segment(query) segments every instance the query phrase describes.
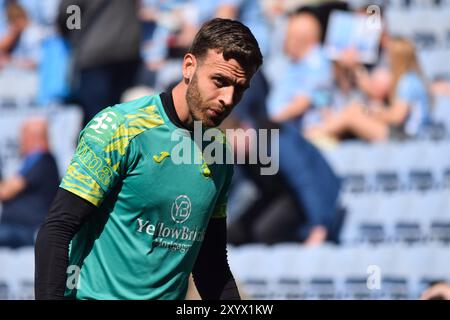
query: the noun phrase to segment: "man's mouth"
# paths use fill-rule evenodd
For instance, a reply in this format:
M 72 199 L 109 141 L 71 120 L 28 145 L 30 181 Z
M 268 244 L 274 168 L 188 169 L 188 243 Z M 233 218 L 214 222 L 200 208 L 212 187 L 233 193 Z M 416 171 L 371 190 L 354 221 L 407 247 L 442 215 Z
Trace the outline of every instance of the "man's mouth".
M 209 108 L 207 111 L 208 115 L 214 118 L 216 118 L 220 117 L 223 113 L 223 111 L 217 109 Z

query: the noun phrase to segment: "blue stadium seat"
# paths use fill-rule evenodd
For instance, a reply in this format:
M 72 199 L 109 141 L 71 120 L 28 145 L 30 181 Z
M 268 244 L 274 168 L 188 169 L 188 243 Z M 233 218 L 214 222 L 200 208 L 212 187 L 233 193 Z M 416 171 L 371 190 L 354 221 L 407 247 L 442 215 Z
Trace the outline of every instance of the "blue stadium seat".
M 15 250 L 14 268 L 14 272 L 16 288 L 16 292 L 15 299 L 24 300 L 34 300 L 34 278 L 29 276 L 34 274 L 34 247 L 22 247 L 22 248 Z
M 264 278 L 250 277 L 241 280 L 240 285 L 242 285 L 244 294 L 249 296 L 253 299 L 263 300 L 272 298 L 271 294 L 269 291 L 269 285 L 268 280 Z
M 375 180 L 376 178 L 376 190 L 378 191 L 391 192 L 399 191 L 401 188 L 401 184 L 399 175 L 397 172 L 393 172 L 383 171 L 385 172 L 380 172 L 376 173 Z
M 450 98 L 445 96 L 435 96 L 434 98 L 434 102 L 432 112 L 432 116 L 435 122 L 436 121 L 442 123 L 446 126 L 447 130 L 447 137 L 450 133 Z
M 384 299 L 399 300 L 405 300 L 410 298 L 409 287 L 408 279 L 406 277 L 392 276 L 383 276 L 382 281 L 383 292 L 385 293 Z
M 4 69 L 0 72 L 0 100 L 8 102 L 18 106 L 25 105 L 31 105 L 36 101 L 38 86 L 38 74 L 33 71 L 26 71 L 10 68 Z
M 0 300 L 14 299 L 12 290 L 11 281 L 11 272 L 13 269 L 12 253 L 13 251 L 9 249 L 5 248 L 0 248 L 0 267 L 1 265 L 0 272 Z
M 408 222 L 405 221 L 401 222 L 397 222 L 395 226 L 395 236 L 397 241 L 403 242 L 408 244 L 412 244 L 424 241 L 423 231 L 419 222 Z
M 446 244 L 450 244 L 450 218 L 449 216 L 448 220 L 434 221 L 431 222 L 430 231 L 430 236 L 432 241 L 438 241 L 442 242 Z
M 278 294 L 275 298 L 285 299 L 290 300 L 303 300 L 307 298 L 307 293 L 306 288 L 307 286 L 303 283 L 301 279 L 294 277 L 289 277 L 281 276 L 277 284 L 277 290 Z
M 323 300 L 336 299 L 336 291 L 335 282 L 333 278 L 327 277 L 315 277 L 310 280 L 308 290 L 309 294 L 316 299 Z
M 418 50 L 428 50 L 436 48 L 438 44 L 437 36 L 434 34 L 430 32 L 426 32 L 416 31 L 413 36 L 413 40 Z
M 345 192 L 359 193 L 368 191 L 369 187 L 367 181 L 367 177 L 365 174 L 361 173 L 355 173 L 351 174 L 347 174 L 342 176 L 342 187 Z
M 387 237 L 385 227 L 382 223 L 373 223 L 363 222 L 358 226 L 359 234 L 358 241 L 362 243 L 364 243 L 368 242 L 372 244 L 377 244 L 386 241 Z
M 422 191 L 426 191 L 434 188 L 437 187 L 435 178 L 432 172 L 428 170 L 427 170 L 414 169 L 410 171 L 409 176 L 409 188 Z
M 448 189 L 446 188 L 450 188 L 450 168 L 448 169 L 444 169 L 443 174 L 442 187 Z
M 367 276 L 361 276 L 359 277 L 351 276 L 346 278 L 344 292 L 345 290 L 345 298 L 355 300 L 365 300 L 372 299 L 372 292 L 367 287 Z

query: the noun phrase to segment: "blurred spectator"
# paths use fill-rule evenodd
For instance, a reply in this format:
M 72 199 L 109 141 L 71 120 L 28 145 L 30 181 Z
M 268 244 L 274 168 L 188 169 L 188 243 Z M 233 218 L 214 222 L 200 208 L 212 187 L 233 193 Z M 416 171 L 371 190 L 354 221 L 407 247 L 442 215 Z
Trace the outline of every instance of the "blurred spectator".
M 432 285 L 431 287 L 424 291 L 421 297 L 422 300 L 450 300 L 450 284 L 443 282 Z
M 306 218 L 306 223 L 301 230 L 303 237 L 307 238 L 310 243 L 319 243 L 326 240 L 337 242 L 343 219 L 344 210 L 339 201 L 341 185 L 341 181 L 318 149 L 306 140 L 303 136 L 298 134 L 298 127 L 290 123 L 286 123 L 281 125 L 280 134 L 280 172 L 283 176 L 286 182 L 294 192 L 295 197 L 297 201 L 303 208 Z
M 270 33 L 269 25 L 262 6 L 262 1 L 246 0 L 218 0 L 218 7 L 216 12 L 216 16 L 219 17 L 238 20 L 245 24 L 252 32 L 257 40 L 263 56 L 267 55 L 269 48 L 269 31 Z
M 156 88 L 158 90 L 165 90 L 179 81 L 179 76 L 178 72 L 182 57 L 187 51 L 193 39 L 195 34 L 202 23 L 213 17 L 217 6 L 217 2 L 206 0 L 171 0 L 167 1 L 159 0 L 142 0 L 139 16 L 141 21 L 143 30 L 141 54 L 144 61 L 143 67 L 140 71 L 139 78 L 139 84 Z
M 113 105 L 120 102 L 120 97 L 125 90 L 134 84 L 136 74 L 140 64 L 139 52 L 140 40 L 140 26 L 138 18 L 138 5 L 137 0 L 124 1 L 120 0 L 63 0 L 60 5 L 58 21 L 64 36 L 67 37 L 72 47 L 73 63 L 73 88 L 74 98 L 83 107 L 86 123 L 104 107 Z M 67 15 L 66 10 L 69 5 L 78 5 L 81 10 L 81 29 L 69 30 L 66 24 Z
M 358 87 L 352 70 L 339 62 L 335 62 L 333 65 L 334 83 L 330 95 L 330 110 L 339 110 L 353 101 L 363 101 L 364 97 L 362 92 Z
M 34 23 L 42 27 L 52 29 L 54 26 L 58 12 L 58 7 L 61 0 L 15 0 L 26 10 L 27 14 Z
M 70 92 L 69 83 L 70 59 L 70 46 L 59 34 L 55 33 L 45 38 L 42 44 L 42 60 L 39 66 L 39 87 L 37 101 L 38 105 L 44 106 L 51 104 L 62 104 L 69 98 Z
M 359 82 L 359 78 L 356 77 L 354 69 L 345 64 L 340 61 L 335 61 L 333 64 L 334 81 L 328 95 L 328 105 L 310 114 L 309 120 L 302 128 L 308 137 L 311 129 L 335 114 L 338 114 L 350 106 L 361 104 L 382 105 L 386 103 L 391 84 L 391 73 L 386 69 L 381 67 L 374 70 L 370 73 L 366 73 L 364 69 L 364 83 L 370 90 L 363 90 Z M 354 139 L 355 135 L 351 132 L 347 132 L 337 136 L 310 137 L 316 145 L 321 145 L 325 146 L 330 142 L 335 143 L 337 138 L 342 139 Z
M 377 97 L 381 95 L 386 95 L 386 90 L 384 89 L 380 91 L 379 85 L 386 86 L 387 82 L 380 82 L 381 80 L 380 75 L 386 79 L 385 75 L 389 72 L 388 58 L 387 49 L 390 39 L 388 32 L 388 28 L 386 19 L 384 19 L 383 10 L 378 13 L 380 13 L 379 20 L 381 31 L 379 42 L 378 54 L 376 62 L 362 64 L 359 57 L 360 53 L 353 47 L 349 47 L 342 51 L 337 63 L 348 70 L 350 72 L 349 76 L 354 79 L 356 87 L 370 98 Z M 370 12 L 370 5 L 362 3 L 360 4 L 356 4 L 355 12 L 360 15 L 367 16 L 368 12 Z
M 37 26 L 40 34 L 39 51 L 40 58 L 37 70 L 38 74 L 38 94 L 36 98 L 37 105 L 42 106 L 46 106 L 50 104 L 59 104 L 64 103 L 70 93 L 68 79 L 68 73 L 70 66 L 70 49 L 68 44 L 61 36 L 58 32 L 57 22 L 58 8 L 61 0 L 15 0 L 21 5 L 26 12 L 33 25 Z
M 183 20 L 182 11 L 182 2 L 175 0 L 169 1 L 147 0 L 142 0 L 139 12 L 139 17 L 141 21 L 142 31 L 142 44 L 141 53 L 144 63 L 143 68 L 140 72 L 139 79 L 140 84 L 148 85 L 154 88 L 158 81 L 158 74 L 165 65 L 169 55 L 169 41 L 172 34 L 179 30 Z
M 269 50 L 269 27 L 268 22 L 262 7 L 261 1 L 243 0 L 219 0 L 216 13 L 217 17 L 232 19 L 236 19 L 248 26 L 257 39 L 261 52 L 266 60 Z M 266 106 L 266 101 L 269 89 L 267 81 L 263 70 L 259 69 L 253 77 L 251 81 L 250 87 L 245 93 L 242 99 L 234 111 L 238 118 L 247 122 L 251 122 L 262 118 L 267 119 Z
M 323 122 L 308 129 L 306 134 L 309 138 L 314 139 L 325 136 L 330 136 L 338 138 L 343 134 L 349 132 L 362 139 L 370 141 L 381 141 L 389 138 L 402 139 L 420 136 L 421 130 L 429 120 L 429 109 L 430 101 L 426 85 L 419 67 L 414 46 L 410 41 L 403 38 L 392 38 L 388 46 L 388 54 L 392 79 L 387 98 L 389 104 L 386 106 L 375 103 L 364 106 L 359 103 L 353 103 L 340 112 L 328 114 Z M 372 80 L 375 84 L 379 82 L 375 87 L 382 93 L 386 84 L 390 81 L 386 75 L 379 74 Z
M 280 127 L 279 145 L 279 154 L 271 153 L 272 161 L 279 161 L 280 170 L 273 175 L 261 175 L 261 164 L 246 164 L 238 166 L 234 188 L 238 188 L 236 184 L 241 183 L 243 178 L 250 180 L 256 187 L 259 195 L 255 201 L 247 201 L 236 206 L 246 209 L 230 214 L 235 216 L 229 228 L 229 242 L 236 245 L 254 242 L 259 242 L 270 244 L 281 242 L 302 242 L 308 245 L 316 245 L 326 241 L 338 242 L 340 231 L 344 217 L 344 213 L 338 201 L 340 186 L 340 181 L 317 149 L 298 134 L 298 130 L 292 125 L 285 124 Z M 244 132 L 234 131 L 234 137 L 227 136 L 234 147 L 235 151 L 246 153 L 256 145 L 256 141 L 250 141 L 247 146 L 244 139 L 238 135 Z M 269 129 L 279 128 L 276 124 L 259 120 L 256 125 L 260 128 Z M 231 120 L 224 124 L 232 129 L 244 125 L 234 118 L 235 124 Z M 232 191 L 230 201 L 234 200 Z M 272 150 L 270 144 L 266 150 Z M 239 177 L 240 172 L 243 177 Z
M 29 19 L 26 12 L 21 6 L 14 2 L 11 2 L 7 7 L 6 11 L 8 23 L 8 30 L 4 36 L 0 39 L 0 68 L 5 66 L 23 69 L 35 69 L 40 61 L 40 51 L 43 34 L 41 29 Z
M 289 18 L 284 46 L 284 50 L 289 60 L 284 71 L 279 71 L 281 75 L 273 85 L 270 92 L 268 102 L 268 108 L 269 116 L 275 121 L 280 122 L 298 119 L 312 106 L 320 107 L 323 103 L 324 97 L 323 96 L 331 86 L 332 76 L 331 64 L 326 57 L 320 44 L 321 32 L 321 27 L 319 22 L 313 14 L 305 12 L 293 13 Z
M 259 129 L 280 129 L 279 146 L 279 172 L 273 176 L 260 176 L 260 165 L 243 165 L 239 167 L 245 178 L 249 179 L 258 189 L 260 196 L 235 218 L 229 229 L 230 237 L 229 241 L 234 244 L 242 244 L 248 242 L 258 242 L 271 243 L 293 241 L 309 244 L 318 244 L 327 240 L 337 242 L 341 223 L 343 218 L 338 201 L 340 182 L 319 151 L 302 137 L 299 133 L 297 121 L 312 104 L 322 104 L 320 95 L 325 94 L 326 90 L 331 84 L 331 71 L 329 62 L 325 57 L 320 46 L 320 25 L 315 16 L 310 13 L 293 13 L 289 18 L 285 42 L 285 51 L 290 59 L 284 72 L 279 72 L 280 78 L 274 81 L 269 93 L 268 110 L 266 111 L 266 90 L 256 90 L 254 95 L 247 92 L 234 114 L 245 128 L 252 127 Z M 235 187 L 242 182 L 237 175 Z M 281 122 L 275 125 L 268 117 Z M 259 87 L 264 88 L 264 82 Z M 241 204 L 237 207 L 246 207 Z
M 50 207 L 51 202 L 55 196 L 59 183 L 59 177 L 56 162 L 49 150 L 47 126 L 46 120 L 39 118 L 34 118 L 26 121 L 22 126 L 20 140 L 20 149 L 21 153 L 24 158 L 20 171 L 15 175 L 5 180 L 0 182 L 0 199 L 3 203 L 3 209 L 1 217 L 0 230 L 0 246 L 7 246 L 15 248 L 21 246 L 33 245 L 35 233 L 41 224 Z
M 272 244 L 282 242 L 301 242 L 305 240 L 302 236 L 300 232 L 301 227 L 306 224 L 306 218 L 301 207 L 297 202 L 293 194 L 280 174 L 273 176 L 266 176 L 260 175 L 260 166 L 247 164 L 237 166 L 247 180 L 253 183 L 257 191 L 257 196 L 255 200 L 246 203 L 242 212 L 238 212 L 236 217 L 232 220 L 228 228 L 228 242 L 233 245 L 241 245 L 251 243 L 257 243 Z

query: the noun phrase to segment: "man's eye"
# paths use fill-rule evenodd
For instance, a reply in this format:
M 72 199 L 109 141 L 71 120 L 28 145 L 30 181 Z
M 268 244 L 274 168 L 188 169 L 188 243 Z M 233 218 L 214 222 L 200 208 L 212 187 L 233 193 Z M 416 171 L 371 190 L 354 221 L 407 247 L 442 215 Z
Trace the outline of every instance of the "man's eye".
M 217 87 L 222 87 L 226 84 L 225 83 L 223 80 L 219 79 L 213 79 L 214 83 Z

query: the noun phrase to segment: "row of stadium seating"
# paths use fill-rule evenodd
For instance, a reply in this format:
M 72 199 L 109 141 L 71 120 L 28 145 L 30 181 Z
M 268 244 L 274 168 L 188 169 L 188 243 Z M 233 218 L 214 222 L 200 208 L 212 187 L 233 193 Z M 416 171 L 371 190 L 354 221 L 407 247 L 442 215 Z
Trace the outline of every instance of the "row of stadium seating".
M 24 248 L 14 250 L 5 248 L 0 248 L 0 300 L 27 300 L 34 299 L 34 247 L 26 247 Z
M 434 189 L 448 189 L 450 186 L 450 169 L 445 169 L 439 173 L 433 174 L 433 169 L 425 170 L 412 170 L 407 173 L 406 179 L 402 178 L 402 174 L 395 171 L 381 171 L 374 174 L 366 174 L 356 173 L 343 175 L 343 187 L 345 191 L 353 192 L 355 193 L 379 191 L 386 192 L 391 192 L 415 190 L 427 191 Z
M 37 96 L 39 84 L 38 74 L 36 72 L 28 71 L 23 71 L 16 69 L 5 69 L 0 72 L 0 107 L 12 107 L 21 108 L 31 106 L 35 101 Z
M 450 262 L 448 247 L 436 245 L 419 246 L 413 247 L 397 245 L 344 247 L 324 246 L 310 248 L 289 244 L 272 246 L 252 245 L 229 248 L 230 265 L 244 296 L 250 299 L 417 299 L 423 291 L 434 282 L 450 280 L 448 269 Z M 0 253 L 0 299 L 33 299 L 33 281 L 34 267 L 33 248 L 26 248 L 12 250 L 1 248 Z
M 412 247 L 396 245 L 343 247 L 325 246 L 309 248 L 288 244 L 272 246 L 249 245 L 244 247 L 229 247 L 230 264 L 233 272 L 239 283 L 241 291 L 249 298 L 256 299 L 417 299 L 424 290 L 434 282 L 449 280 L 448 266 L 450 262 L 447 246 L 424 246 Z
M 446 8 L 450 4 L 450 0 L 374 0 L 370 2 L 376 5 L 380 4 L 384 7 L 390 10 L 399 9 L 429 9 L 429 8 L 433 9 Z M 349 3 L 355 5 L 353 6 L 363 3 L 367 3 L 360 0 L 350 0 Z
M 393 142 L 371 145 L 360 142 L 349 142 L 341 144 L 335 148 L 325 150 L 325 155 L 337 174 L 343 178 L 344 190 L 355 193 L 380 191 L 389 192 L 415 190 L 436 190 L 450 188 L 450 160 L 448 153 L 450 142 L 446 140 L 437 142 L 433 141 L 423 141 Z
M 408 244 L 419 244 L 439 242 L 445 244 L 450 244 L 450 192 L 446 191 L 421 193 L 414 192 L 372 195 L 346 196 L 343 201 L 347 209 L 347 214 L 341 236 L 342 243 L 346 245 L 360 243 L 393 243 L 400 242 Z

